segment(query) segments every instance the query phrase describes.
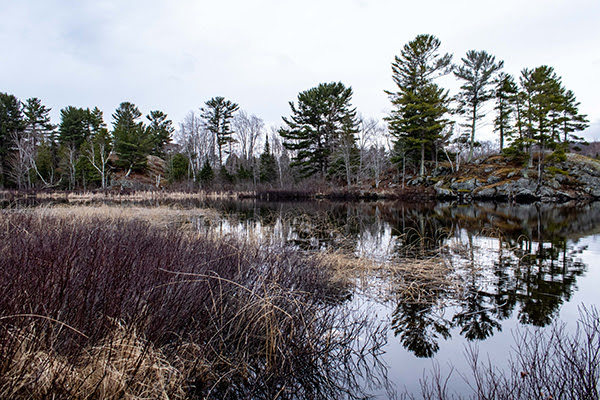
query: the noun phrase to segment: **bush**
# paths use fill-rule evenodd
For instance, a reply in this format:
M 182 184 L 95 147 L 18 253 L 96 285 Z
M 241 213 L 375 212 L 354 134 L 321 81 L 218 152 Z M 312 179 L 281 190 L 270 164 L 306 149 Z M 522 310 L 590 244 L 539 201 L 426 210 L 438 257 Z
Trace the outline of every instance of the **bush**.
M 568 332 L 564 324 L 556 323 L 548 330 L 534 329 L 519 330 L 514 334 L 515 342 L 508 361 L 508 370 L 498 369 L 490 359 L 484 363 L 475 347 L 468 348 L 466 356 L 471 368 L 471 376 L 462 373 L 472 391 L 472 396 L 449 395 L 446 385 L 449 377 L 442 377 L 438 368 L 434 370 L 432 375 L 422 380 L 422 399 L 440 400 L 460 398 L 510 400 L 530 399 L 595 400 L 600 399 L 600 393 L 598 385 L 600 378 L 600 315 L 596 308 L 582 308 L 576 330 L 572 333 Z M 414 395 L 406 393 L 403 398 L 415 399 Z
M 360 392 L 360 386 L 352 378 L 368 349 L 376 349 L 378 334 L 363 320 L 353 318 L 339 305 L 347 295 L 346 287 L 332 282 L 330 271 L 314 259 L 282 247 L 265 247 L 227 237 L 216 238 L 157 227 L 138 221 L 120 221 L 108 226 L 104 220 L 71 221 L 22 213 L 2 212 L 0 216 L 0 334 L 0 398 L 22 399 L 69 398 L 276 398 L 330 398 Z M 357 348 L 353 343 L 358 335 L 371 338 L 372 347 Z

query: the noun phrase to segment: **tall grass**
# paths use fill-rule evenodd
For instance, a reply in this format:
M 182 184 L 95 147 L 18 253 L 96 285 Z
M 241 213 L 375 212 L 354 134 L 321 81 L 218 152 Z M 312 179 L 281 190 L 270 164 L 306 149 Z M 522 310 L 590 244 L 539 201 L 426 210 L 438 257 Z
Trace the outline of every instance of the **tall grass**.
M 342 305 L 349 289 L 332 278 L 332 271 L 319 261 L 284 247 L 266 246 L 233 238 L 190 233 L 141 221 L 90 217 L 81 220 L 22 212 L 2 212 L 0 216 L 0 397 L 20 399 L 69 398 L 224 398 L 259 398 L 272 399 L 361 397 L 364 377 L 384 339 L 384 333 L 365 319 L 354 315 Z

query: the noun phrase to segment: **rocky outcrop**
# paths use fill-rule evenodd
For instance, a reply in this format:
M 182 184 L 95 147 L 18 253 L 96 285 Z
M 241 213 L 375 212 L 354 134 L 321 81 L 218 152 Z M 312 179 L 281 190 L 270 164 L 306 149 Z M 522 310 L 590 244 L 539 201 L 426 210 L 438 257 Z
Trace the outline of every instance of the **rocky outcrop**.
M 594 159 L 574 154 L 569 154 L 565 162 L 547 166 L 540 180 L 537 170 L 533 169 L 520 168 L 508 165 L 500 156 L 493 157 L 487 162 L 479 160 L 475 165 L 465 171 L 463 176 L 451 175 L 440 177 L 434 186 L 437 196 L 444 199 L 453 198 L 465 201 L 478 200 L 492 200 L 526 202 L 536 201 L 549 202 L 563 202 L 573 200 L 593 200 L 600 199 L 600 162 Z

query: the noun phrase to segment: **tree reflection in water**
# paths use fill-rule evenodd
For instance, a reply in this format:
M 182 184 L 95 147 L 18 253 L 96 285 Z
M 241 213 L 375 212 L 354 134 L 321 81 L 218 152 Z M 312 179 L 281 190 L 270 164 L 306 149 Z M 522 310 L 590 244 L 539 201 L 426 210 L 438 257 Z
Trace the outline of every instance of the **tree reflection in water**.
M 432 357 L 439 349 L 439 341 L 449 339 L 453 329 L 468 340 L 483 340 L 502 330 L 502 321 L 511 318 L 515 311 L 520 323 L 538 326 L 550 325 L 564 302 L 569 300 L 576 287 L 576 279 L 586 271 L 586 265 L 578 258 L 583 248 L 577 246 L 577 239 L 592 233 L 600 223 L 600 205 L 596 204 L 575 207 L 551 205 L 509 205 L 483 204 L 468 206 L 383 203 L 330 203 L 326 202 L 304 203 L 252 204 L 250 213 L 240 202 L 231 204 L 228 212 L 243 220 L 261 221 L 264 226 L 279 226 L 279 231 L 286 232 L 283 240 L 305 250 L 333 250 L 375 257 L 379 261 L 416 262 L 437 257 L 449 264 L 447 286 L 434 288 L 425 283 L 421 296 L 403 296 L 399 285 L 406 285 L 412 279 L 409 272 L 387 278 L 398 290 L 392 289 L 395 306 L 392 317 L 392 328 L 404 347 L 419 357 Z

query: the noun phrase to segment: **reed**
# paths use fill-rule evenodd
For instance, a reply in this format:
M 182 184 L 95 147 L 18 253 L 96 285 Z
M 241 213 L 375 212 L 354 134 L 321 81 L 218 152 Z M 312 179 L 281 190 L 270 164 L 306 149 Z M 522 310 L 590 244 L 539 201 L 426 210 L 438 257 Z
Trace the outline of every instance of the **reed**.
M 345 305 L 349 287 L 333 277 L 333 271 L 317 259 L 286 247 L 248 242 L 232 236 L 220 236 L 154 223 L 154 219 L 107 217 L 112 211 L 102 209 L 75 215 L 73 211 L 56 208 L 37 211 L 5 211 L 0 214 L 0 318 L 0 398 L 27 399 L 64 398 L 227 398 L 330 398 L 363 396 L 360 374 L 372 361 L 386 338 L 383 331 Z M 357 344 L 355 337 L 367 338 Z

